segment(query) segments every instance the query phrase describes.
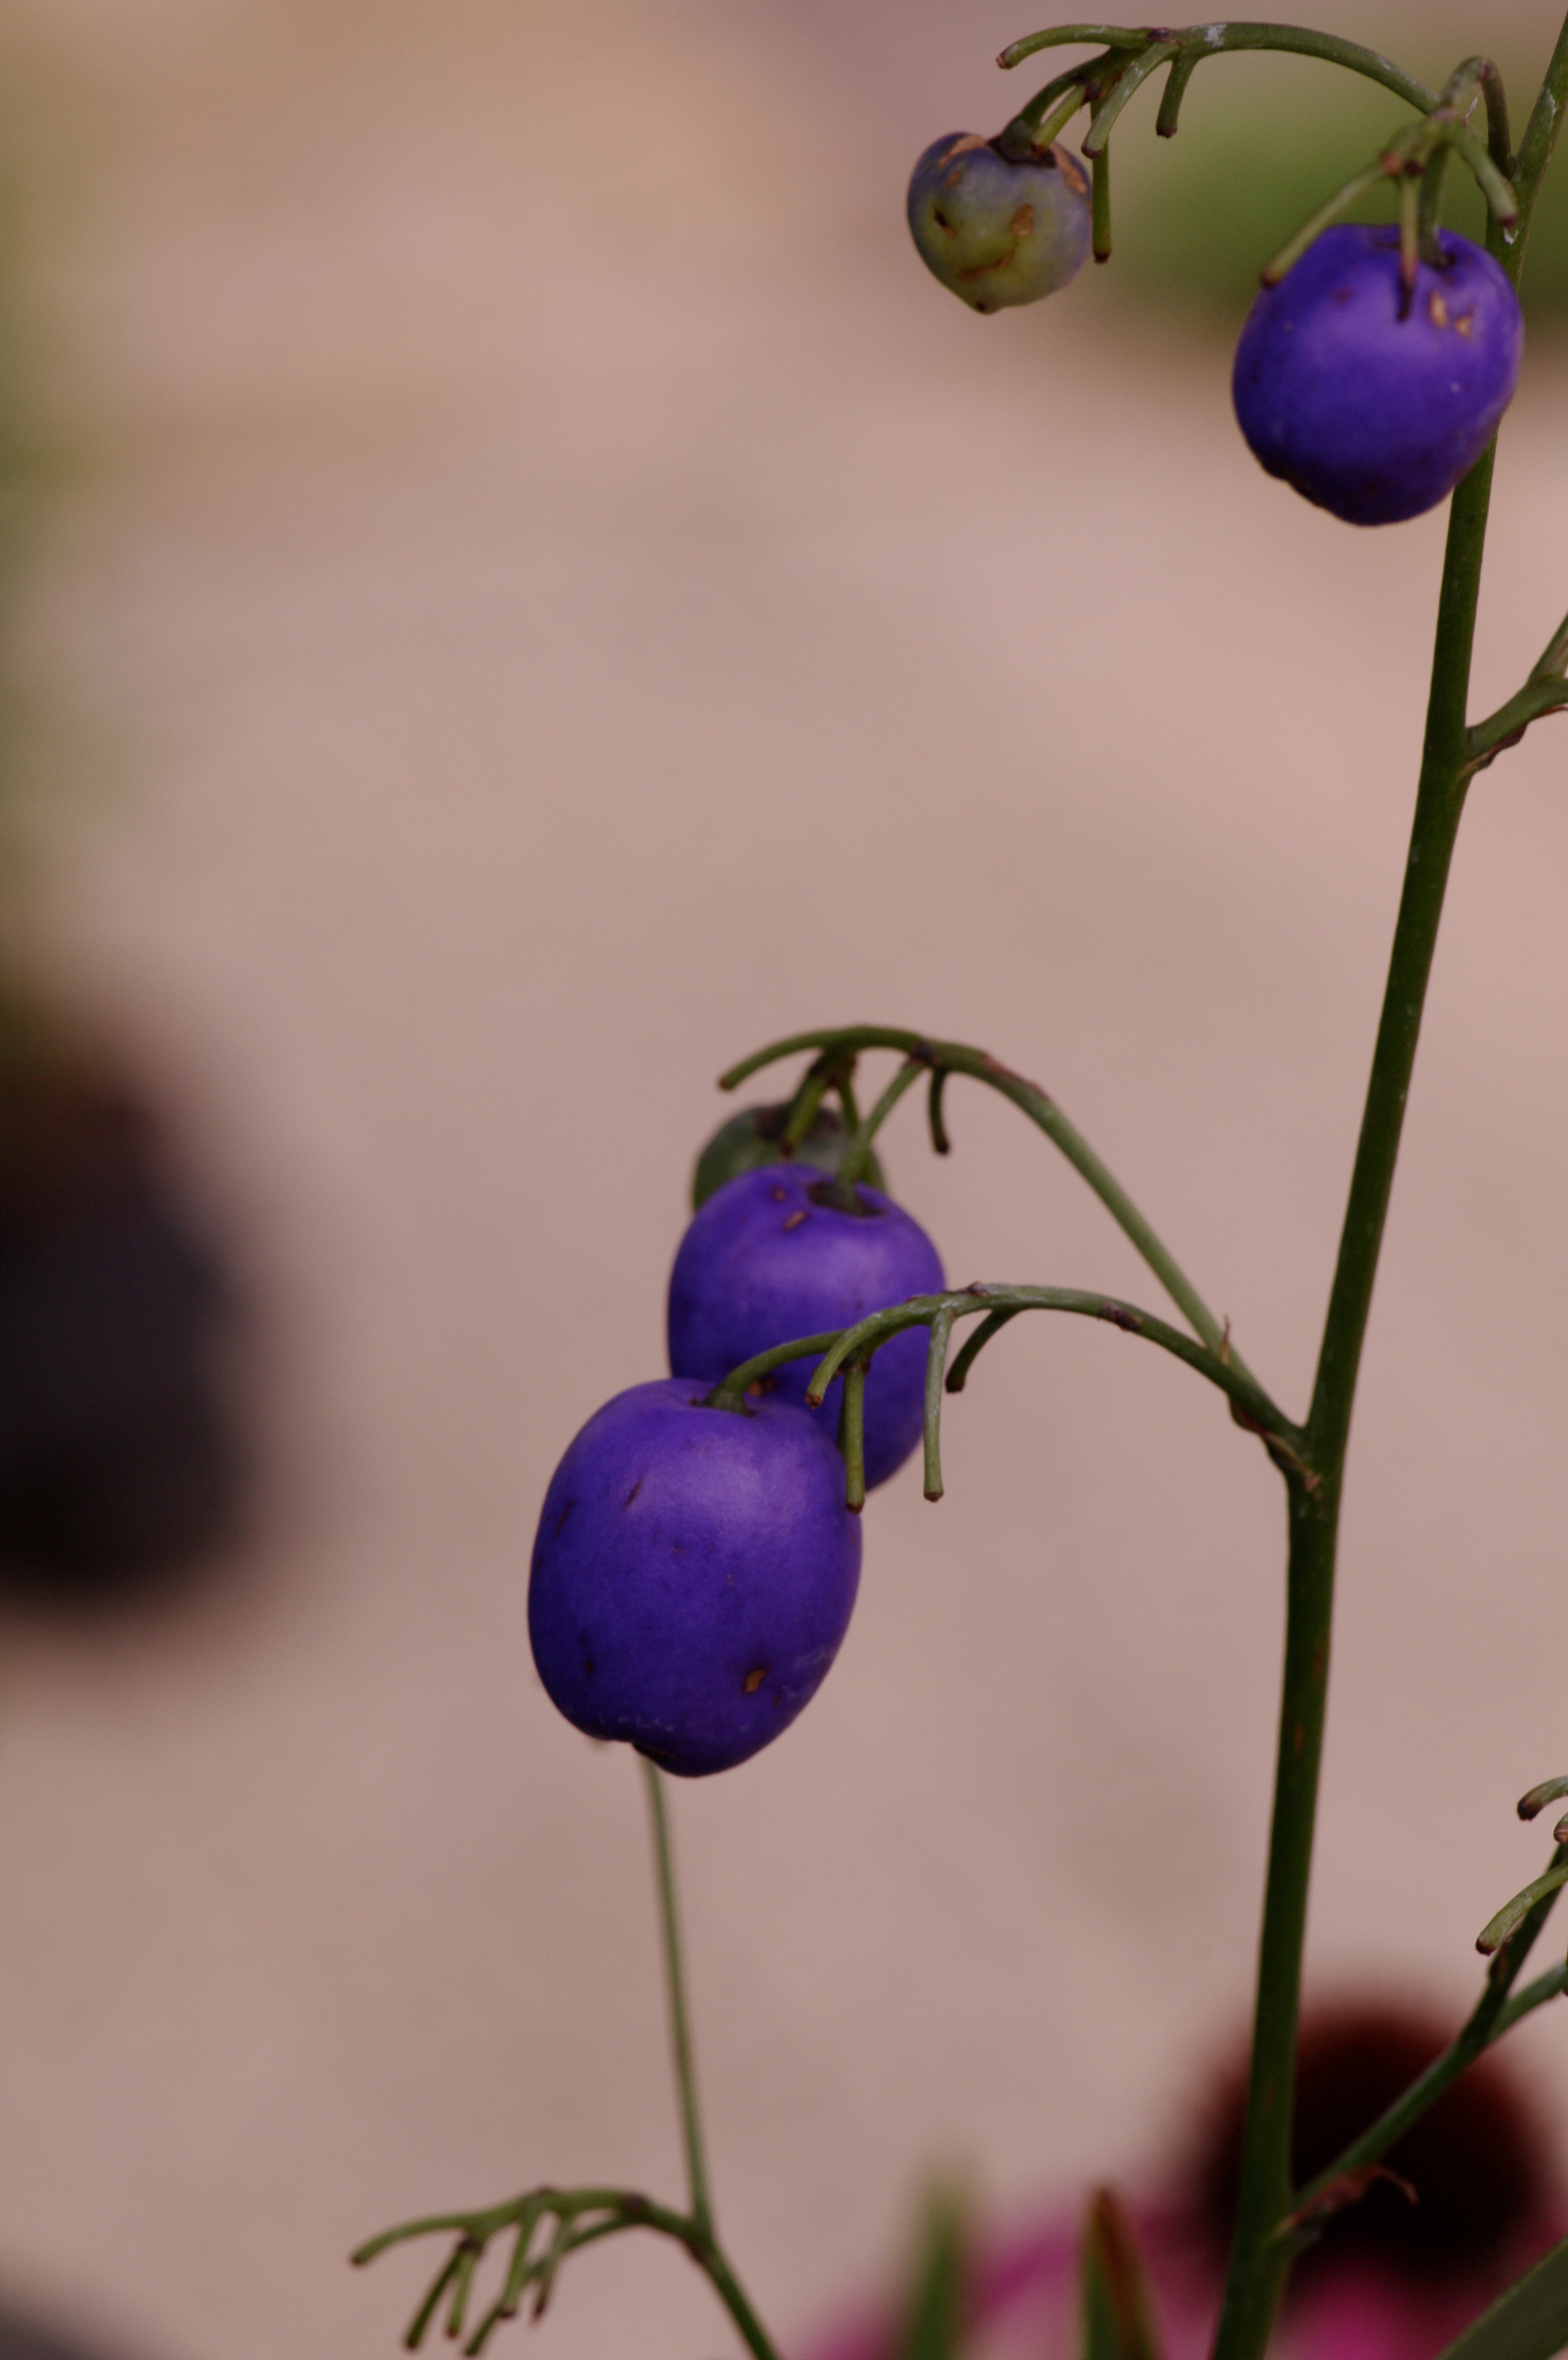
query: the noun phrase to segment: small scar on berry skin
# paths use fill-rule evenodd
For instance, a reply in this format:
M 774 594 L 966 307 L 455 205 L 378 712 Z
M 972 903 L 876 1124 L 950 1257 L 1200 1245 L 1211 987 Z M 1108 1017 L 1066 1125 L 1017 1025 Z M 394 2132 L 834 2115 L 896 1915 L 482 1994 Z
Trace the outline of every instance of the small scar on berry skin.
M 562 1508 L 554 1526 L 554 1537 L 558 1539 L 572 1511 L 576 1504 L 576 1500 L 568 1500 Z
M 1450 325 L 1450 317 L 1447 305 L 1441 292 L 1433 290 L 1429 300 L 1429 314 L 1433 324 L 1441 330 Z
M 983 148 L 990 143 L 976 135 L 962 135 L 954 140 L 939 159 L 943 164 L 955 165 L 956 169 L 945 173 L 942 185 L 950 188 L 962 177 L 961 167 L 956 167 L 956 159 L 977 149 Z
M 957 234 L 954 225 L 940 209 L 934 209 L 933 218 L 937 225 L 950 235 Z
M 1069 186 L 1076 195 L 1081 196 L 1088 192 L 1089 176 L 1072 155 L 1065 149 L 1054 149 L 1053 156 L 1059 159 L 1059 167 Z
M 594 1677 L 596 1669 L 595 1660 L 590 1656 L 585 1655 L 582 1660 L 582 1667 L 585 1677 L 590 1678 Z
M 787 1192 L 783 1188 L 776 1185 L 770 1190 L 771 1198 L 776 1202 L 785 1202 Z
M 642 1479 L 639 1478 L 625 1499 L 624 1506 L 630 1507 L 637 1498 L 642 1486 Z
M 743 1692 L 748 1696 L 754 1694 L 761 1686 L 767 1676 L 767 1667 L 762 1666 L 751 1669 L 744 1677 L 743 1686 Z
M 1035 227 L 1035 214 L 1033 205 L 1026 202 L 1017 210 L 1010 224 L 1010 231 L 1014 236 L 1020 239 L 1029 235 Z
M 798 1209 L 787 1216 L 782 1226 L 784 1231 L 791 1231 L 802 1224 L 807 1218 L 805 1209 Z

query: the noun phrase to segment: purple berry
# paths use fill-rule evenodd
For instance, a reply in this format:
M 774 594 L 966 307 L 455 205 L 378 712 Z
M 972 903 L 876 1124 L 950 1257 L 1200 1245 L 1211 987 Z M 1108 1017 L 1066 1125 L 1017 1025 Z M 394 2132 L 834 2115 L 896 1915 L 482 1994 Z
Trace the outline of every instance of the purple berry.
M 533 1553 L 528 1618 L 534 1659 L 547 1693 L 566 1719 L 593 1737 L 628 1743 L 666 1769 L 685 1776 L 705 1775 L 742 1763 L 786 1729 L 820 1686 L 844 1637 L 855 1600 L 861 1562 L 861 1523 L 846 1507 L 842 1460 L 813 1420 L 797 1409 L 767 1400 L 742 1414 L 702 1407 L 707 1383 L 676 1378 L 641 1384 L 616 1396 L 591 1417 L 569 1446 L 547 1491 Z
M 671 1276 L 668 1321 L 670 1360 L 675 1374 L 716 1382 L 754 1354 L 793 1338 L 848 1327 L 870 1313 L 945 1287 L 944 1273 L 936 1249 L 920 1227 L 884 1194 L 863 1185 L 856 1190 L 859 1215 L 837 1208 L 830 1200 L 831 1184 L 800 1165 L 778 1165 L 737 1175 L 708 1199 L 685 1230 Z M 896 1336 L 876 1352 L 864 1393 L 865 1472 L 868 1487 L 887 1480 L 914 1450 L 922 1435 L 927 1330 L 922 1326 Z M 802 1404 L 814 1363 L 806 1360 L 784 1366 L 769 1381 L 774 1399 Z M 822 1407 L 813 1413 L 826 1436 L 836 1437 L 842 1382 L 836 1379 Z
M 1234 366 L 1234 400 L 1242 431 L 1262 466 L 1345 521 L 1366 525 L 1403 521 L 1439 504 L 1485 451 L 1515 390 L 1522 355 L 1523 316 L 1508 278 L 1492 256 L 1457 234 L 1440 233 L 1442 266 L 1421 261 L 1408 307 L 1400 282 L 1398 232 L 1394 228 L 1343 224 L 1323 232 L 1279 283 L 1260 292 L 1242 333 Z
M 1080 270 L 1089 253 L 1091 226 L 1089 176 L 1075 156 L 1057 145 L 1015 161 L 976 135 L 955 133 L 935 141 L 919 158 L 910 180 L 906 213 L 916 249 L 938 280 L 981 314 L 1034 301 L 1065 286 Z

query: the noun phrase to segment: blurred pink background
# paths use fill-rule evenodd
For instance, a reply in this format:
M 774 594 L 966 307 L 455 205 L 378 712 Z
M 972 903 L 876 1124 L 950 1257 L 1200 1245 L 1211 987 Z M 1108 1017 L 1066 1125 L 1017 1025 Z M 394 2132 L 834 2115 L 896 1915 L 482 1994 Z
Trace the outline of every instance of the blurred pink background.
M 67 473 L 27 595 L 25 653 L 51 780 L 37 927 L 63 986 L 112 1020 L 181 1111 L 188 1149 L 268 1305 L 267 1489 L 245 1558 L 195 1606 L 74 1630 L 13 1612 L 0 1630 L 0 2279 L 16 2297 L 170 2360 L 369 2360 L 395 2350 L 423 2256 L 350 2276 L 347 2247 L 392 2218 L 577 2177 L 679 2186 L 640 1791 L 630 1765 L 559 1722 L 532 1675 L 523 1596 L 536 1502 L 565 1441 L 604 1395 L 661 1370 L 663 1285 L 721 1066 L 776 1032 L 865 1017 L 979 1041 L 1047 1086 L 1124 1177 L 1288 1405 L 1303 1404 L 1353 1143 L 1413 787 L 1442 519 L 1357 536 L 1260 475 L 1230 419 L 1225 346 L 1086 282 L 1039 312 L 978 322 L 924 277 L 900 218 L 907 164 L 938 131 L 998 126 L 1010 97 L 988 60 L 1025 23 L 1009 5 L 742 1 L 15 0 L 1 101 Z M 1250 1976 L 1280 1628 L 1281 1502 L 1269 1467 L 1202 1388 L 1109 1329 L 1014 1327 L 948 1418 L 946 1503 L 927 1509 L 913 1467 L 872 1503 L 861 1609 L 837 1671 L 795 1732 L 750 1767 L 674 1795 L 720 2219 L 767 2316 L 798 2337 L 886 2267 L 928 2169 L 964 2167 L 1003 2212 L 1151 2171 L 1210 2052 L 1237 2027 Z M 1541 1862 L 1513 1798 L 1568 1763 L 1563 1498 L 1568 1153 L 1568 737 L 1546 726 L 1478 782 L 1462 844 L 1369 1348 L 1353 1466 L 1310 1976 L 1468 2005 L 1476 1928 Z M 933 1163 L 912 1107 L 886 1141 L 893 1185 L 940 1240 L 951 1273 L 1153 1290 L 1097 1204 L 1009 1109 L 952 1087 L 953 1158 Z M 1476 705 L 1516 686 L 1568 604 L 1564 364 L 1542 339 L 1504 434 Z M 680 2258 L 633 2239 L 576 2265 L 534 2345 L 543 2359 L 717 2360 L 729 2331 Z M 1343 26 L 1439 76 L 1475 32 L 1375 6 Z M 1568 2025 L 1550 2009 L 1517 2036 L 1528 2070 L 1568 2098 Z M 1148 110 L 1122 130 L 1121 204 L 1159 202 Z M 1511 38 L 1543 49 L 1549 13 L 1519 5 Z

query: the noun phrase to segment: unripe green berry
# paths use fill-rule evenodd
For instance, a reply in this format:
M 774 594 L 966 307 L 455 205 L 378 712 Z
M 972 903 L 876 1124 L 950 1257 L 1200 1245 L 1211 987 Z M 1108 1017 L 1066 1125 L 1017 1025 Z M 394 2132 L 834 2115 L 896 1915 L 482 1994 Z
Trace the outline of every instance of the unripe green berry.
M 748 1107 L 727 1120 L 702 1150 L 694 1173 L 692 1193 L 693 1209 L 698 1209 L 719 1187 L 739 1174 L 791 1159 L 782 1141 L 790 1109 L 787 1103 Z M 818 1106 L 807 1133 L 793 1152 L 793 1158 L 833 1177 L 838 1173 L 848 1141 L 841 1118 L 834 1108 Z M 875 1154 L 871 1155 L 861 1176 L 872 1186 L 885 1192 L 886 1183 Z
M 1080 270 L 1091 249 L 1091 213 L 1089 175 L 1078 158 L 1058 144 L 1014 160 L 974 134 L 950 134 L 932 144 L 919 158 L 910 181 L 906 213 L 916 246 L 933 275 L 981 314 L 1034 301 L 1065 286 Z

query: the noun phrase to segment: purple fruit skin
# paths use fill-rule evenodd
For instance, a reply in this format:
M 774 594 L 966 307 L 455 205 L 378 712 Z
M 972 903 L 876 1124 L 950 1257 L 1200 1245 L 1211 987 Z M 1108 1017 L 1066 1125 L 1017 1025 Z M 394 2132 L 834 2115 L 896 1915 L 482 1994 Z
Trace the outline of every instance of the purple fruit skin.
M 716 1382 L 757 1352 L 792 1338 L 846 1327 L 872 1312 L 945 1287 L 942 1265 L 932 1241 L 913 1219 L 886 1196 L 863 1185 L 857 1194 L 872 1217 L 858 1218 L 815 1200 L 824 1175 L 800 1164 L 784 1164 L 737 1175 L 708 1199 L 689 1225 L 675 1258 L 669 1292 L 668 1337 L 672 1371 Z M 922 1437 L 927 1329 L 922 1326 L 899 1334 L 875 1353 L 864 1394 L 865 1472 L 868 1488 L 887 1480 L 915 1450 Z M 808 1358 L 774 1371 L 773 1398 L 802 1404 L 816 1362 Z M 829 1439 L 837 1437 L 842 1380 L 836 1380 L 815 1416 Z
M 831 1666 L 851 1617 L 861 1568 L 861 1524 L 846 1506 L 842 1459 L 807 1414 L 767 1400 L 745 1415 L 701 1407 L 706 1383 L 673 1378 L 638 1385 L 614 1397 L 587 1422 L 566 1449 L 546 1493 L 532 1564 L 528 1621 L 534 1660 L 548 1695 L 567 1720 L 593 1737 L 627 1743 L 676 1775 L 703 1776 L 740 1764 L 776 1738 L 809 1702 Z
M 1514 392 L 1522 355 L 1523 320 L 1515 292 L 1497 260 L 1456 233 L 1440 233 L 1446 268 L 1421 263 L 1407 316 L 1401 319 L 1398 229 L 1343 224 L 1322 232 L 1280 283 L 1259 293 L 1244 328 L 1235 355 L 1233 386 L 1235 411 L 1247 442 L 1266 471 L 1348 522 L 1367 525 L 1403 521 L 1437 505 L 1482 454 Z

